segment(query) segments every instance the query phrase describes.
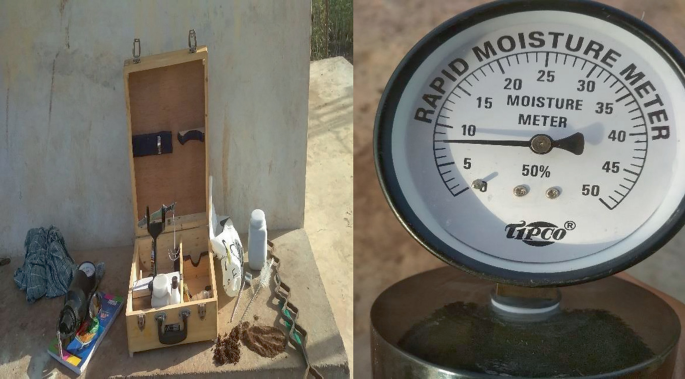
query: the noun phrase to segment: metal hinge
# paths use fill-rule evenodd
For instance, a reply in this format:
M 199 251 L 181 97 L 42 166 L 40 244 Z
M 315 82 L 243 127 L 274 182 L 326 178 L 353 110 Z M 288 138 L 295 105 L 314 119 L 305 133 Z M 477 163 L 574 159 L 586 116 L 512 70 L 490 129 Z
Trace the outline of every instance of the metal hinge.
M 206 304 L 203 303 L 198 305 L 198 313 L 201 320 L 204 320 L 206 315 Z
M 141 331 L 144 329 L 145 325 L 145 317 L 143 314 L 139 314 L 138 317 L 138 326 Z
M 189 31 L 188 38 L 188 42 L 189 52 L 192 53 L 196 53 L 197 49 L 197 43 L 196 34 L 193 28 Z
M 140 63 L 140 57 L 141 49 L 140 40 L 139 38 L 135 38 L 134 40 L 132 53 L 133 55 L 133 63 L 135 64 Z M 136 51 L 136 47 L 137 45 L 137 49 Z

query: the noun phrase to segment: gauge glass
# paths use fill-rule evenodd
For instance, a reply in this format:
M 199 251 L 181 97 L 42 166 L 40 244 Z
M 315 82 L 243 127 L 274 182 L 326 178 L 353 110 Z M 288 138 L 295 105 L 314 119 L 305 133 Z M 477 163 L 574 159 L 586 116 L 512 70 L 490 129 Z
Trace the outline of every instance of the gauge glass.
M 632 27 L 640 21 L 602 5 L 583 4 L 567 9 L 555 2 L 530 2 L 542 9 L 525 11 L 513 6 L 486 6 L 470 16 L 448 21 L 418 44 L 398 68 L 384 94 L 377 119 L 376 150 L 379 175 L 389 201 L 404 224 L 428 248 L 447 262 L 500 279 L 526 282 L 528 278 L 577 281 L 611 273 L 612 269 L 642 258 L 680 224 L 679 210 L 685 193 L 684 155 L 679 129 L 685 122 L 685 95 L 679 57 L 663 49 L 664 40 L 651 30 Z

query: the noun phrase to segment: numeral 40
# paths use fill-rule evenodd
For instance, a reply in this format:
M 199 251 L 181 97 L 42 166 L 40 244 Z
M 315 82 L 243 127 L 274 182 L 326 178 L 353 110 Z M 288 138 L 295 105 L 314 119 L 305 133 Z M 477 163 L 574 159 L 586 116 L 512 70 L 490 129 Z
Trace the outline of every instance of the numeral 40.
M 621 131 L 613 130 L 609 133 L 608 138 L 609 140 L 617 142 L 624 142 L 626 138 L 626 131 Z

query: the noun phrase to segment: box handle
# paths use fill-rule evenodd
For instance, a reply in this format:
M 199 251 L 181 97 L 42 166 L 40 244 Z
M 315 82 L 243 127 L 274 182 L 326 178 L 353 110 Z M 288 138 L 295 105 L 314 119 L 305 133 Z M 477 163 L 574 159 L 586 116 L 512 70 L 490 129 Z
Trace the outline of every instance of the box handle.
M 159 342 L 165 345 L 170 345 L 177 344 L 185 340 L 187 336 L 187 330 L 188 324 L 187 320 L 191 313 L 189 309 L 184 309 L 179 312 L 179 316 L 183 322 L 183 326 L 182 330 L 179 323 L 164 325 L 164 322 L 166 318 L 166 314 L 163 311 L 155 316 L 155 320 L 157 321 Z

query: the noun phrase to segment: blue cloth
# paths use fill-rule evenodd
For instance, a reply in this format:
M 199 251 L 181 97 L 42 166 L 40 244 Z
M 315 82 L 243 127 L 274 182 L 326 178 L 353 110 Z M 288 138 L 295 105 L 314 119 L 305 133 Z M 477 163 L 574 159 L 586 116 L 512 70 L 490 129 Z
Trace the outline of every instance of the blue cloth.
M 51 298 L 62 296 L 68 291 L 76 265 L 67 251 L 64 239 L 58 228 L 52 226 L 48 228 L 35 228 L 28 231 L 25 241 L 25 261 L 22 267 L 17 269 L 14 275 L 14 280 L 16 284 L 22 291 L 26 291 L 26 301 L 32 303 L 44 296 Z

